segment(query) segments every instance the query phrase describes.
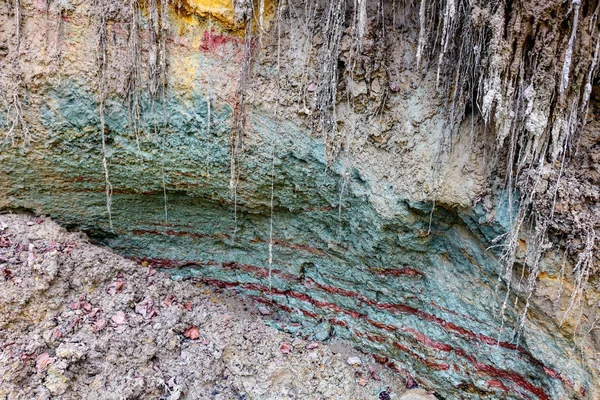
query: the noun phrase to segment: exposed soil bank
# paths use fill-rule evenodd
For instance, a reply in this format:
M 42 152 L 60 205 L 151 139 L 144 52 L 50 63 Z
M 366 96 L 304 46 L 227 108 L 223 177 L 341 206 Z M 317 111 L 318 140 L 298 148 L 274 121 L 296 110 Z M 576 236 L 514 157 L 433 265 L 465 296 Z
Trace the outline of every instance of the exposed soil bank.
M 215 7 L 225 0 L 154 1 L 86 0 L 55 1 L 21 0 L 0 9 L 0 92 L 7 93 L 0 108 L 0 210 L 26 210 L 49 217 L 72 230 L 82 231 L 121 255 L 167 268 L 174 277 L 244 294 L 282 313 L 269 323 L 295 335 L 311 339 L 344 338 L 406 377 L 449 397 L 559 399 L 600 397 L 600 295 L 596 232 L 600 232 L 600 184 L 598 179 L 600 94 L 596 78 L 598 1 L 496 2 L 460 0 L 412 1 L 281 1 L 283 19 L 255 37 L 231 26 L 238 15 L 249 19 L 250 1 L 237 0 L 219 17 Z M 352 3 L 375 18 L 353 20 Z M 147 314 L 163 300 L 143 303 Z M 272 18 L 273 3 L 265 0 L 266 17 Z M 588 116 L 587 125 L 579 130 L 581 112 Z M 455 127 L 447 117 L 457 111 Z

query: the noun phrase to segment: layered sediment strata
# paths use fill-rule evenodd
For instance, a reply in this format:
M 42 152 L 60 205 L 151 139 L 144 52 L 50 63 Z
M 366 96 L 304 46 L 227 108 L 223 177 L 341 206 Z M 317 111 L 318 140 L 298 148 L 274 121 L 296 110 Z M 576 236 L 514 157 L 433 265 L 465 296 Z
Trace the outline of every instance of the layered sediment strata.
M 545 258 L 524 331 L 517 343 L 512 333 L 519 325 L 517 313 L 510 306 L 502 319 L 499 312 L 507 288 L 498 280 L 503 271 L 494 239 L 507 232 L 510 208 L 501 192 L 494 193 L 485 209 L 477 199 L 484 194 L 485 168 L 484 149 L 459 140 L 438 173 L 444 183 L 435 200 L 428 184 L 436 160 L 435 149 L 444 121 L 430 76 L 417 86 L 409 73 L 403 70 L 389 104 L 405 120 L 394 139 L 379 137 L 368 127 L 363 147 L 332 163 L 328 160 L 325 140 L 312 133 L 294 99 L 294 81 L 279 90 L 268 84 L 273 78 L 275 51 L 266 49 L 258 58 L 253 83 L 248 86 L 244 148 L 236 162 L 240 177 L 234 196 L 231 191 L 231 122 L 238 104 L 237 85 L 245 44 L 239 33 L 205 22 L 202 12 L 190 8 L 187 15 L 172 11 L 172 29 L 167 37 L 169 90 L 159 99 L 141 94 L 139 135 L 132 133 L 128 106 L 119 96 L 119 63 L 109 67 L 107 84 L 116 92 L 104 101 L 108 168 L 112 190 L 112 230 L 107 217 L 95 64 L 96 32 L 83 2 L 46 20 L 43 5 L 24 2 L 22 51 L 41 56 L 19 64 L 28 89 L 21 98 L 32 140 L 26 145 L 5 146 L 0 154 L 0 208 L 21 209 L 48 214 L 69 228 L 85 230 L 94 239 L 127 256 L 169 269 L 176 278 L 208 283 L 247 295 L 288 315 L 272 322 L 282 329 L 303 336 L 325 339 L 331 335 L 345 337 L 386 365 L 450 398 L 594 398 L 599 395 L 596 330 L 577 344 L 572 337 L 573 327 L 559 324 L 568 296 L 557 297 L 559 285 L 573 285 L 560 281 L 561 257 L 553 252 Z M 118 21 L 110 24 L 109 54 L 117 59 L 128 54 L 126 26 Z M 42 26 L 60 30 L 56 45 L 45 42 Z M 524 301 L 518 284 L 509 295 L 510 304 Z M 357 82 L 356 93 L 375 93 L 374 79 L 366 89 Z M 410 41 L 398 50 L 402 58 L 411 51 Z M 274 110 L 274 100 L 285 109 L 284 113 Z M 290 70 L 302 63 L 289 59 Z M 9 22 L 1 33 L 8 38 Z M 11 121 L 3 120 L 5 130 Z

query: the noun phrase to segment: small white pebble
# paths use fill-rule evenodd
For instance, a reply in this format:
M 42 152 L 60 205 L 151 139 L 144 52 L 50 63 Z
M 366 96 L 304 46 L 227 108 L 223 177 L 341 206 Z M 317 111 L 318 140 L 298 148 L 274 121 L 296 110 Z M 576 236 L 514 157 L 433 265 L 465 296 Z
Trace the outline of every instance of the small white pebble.
M 350 365 L 361 365 L 362 363 L 361 359 L 358 357 L 349 357 L 347 360 L 347 364 Z

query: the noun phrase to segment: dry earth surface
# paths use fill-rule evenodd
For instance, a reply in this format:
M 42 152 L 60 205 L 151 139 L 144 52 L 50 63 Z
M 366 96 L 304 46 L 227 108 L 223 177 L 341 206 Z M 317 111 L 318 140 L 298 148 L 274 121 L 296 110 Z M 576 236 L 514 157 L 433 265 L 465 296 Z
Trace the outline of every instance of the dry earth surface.
M 371 357 L 357 352 L 340 342 L 325 345 L 292 337 L 266 325 L 262 318 L 272 318 L 271 311 L 206 286 L 174 281 L 165 273 L 120 257 L 109 250 L 90 244 L 84 234 L 68 232 L 47 218 L 21 215 L 0 215 L 0 398 L 5 399 L 362 399 L 435 399 L 422 389 L 406 390 L 404 380 L 374 363 Z

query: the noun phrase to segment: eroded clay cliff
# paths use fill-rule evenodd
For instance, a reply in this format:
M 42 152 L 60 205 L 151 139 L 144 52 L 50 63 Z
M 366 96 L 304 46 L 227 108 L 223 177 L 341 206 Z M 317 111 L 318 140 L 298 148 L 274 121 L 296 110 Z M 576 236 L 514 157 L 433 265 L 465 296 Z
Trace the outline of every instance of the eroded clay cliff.
M 598 54 L 598 3 L 593 1 L 551 2 L 349 2 L 191 1 L 18 1 L 5 4 L 0 13 L 0 80 L 3 96 L 0 208 L 48 214 L 69 228 L 80 229 L 124 255 L 170 269 L 174 277 L 229 288 L 290 315 L 278 327 L 306 338 L 323 331 L 348 339 L 386 365 L 449 398 L 595 398 L 600 395 L 597 322 L 599 304 L 595 229 L 598 224 L 598 93 L 595 80 Z

